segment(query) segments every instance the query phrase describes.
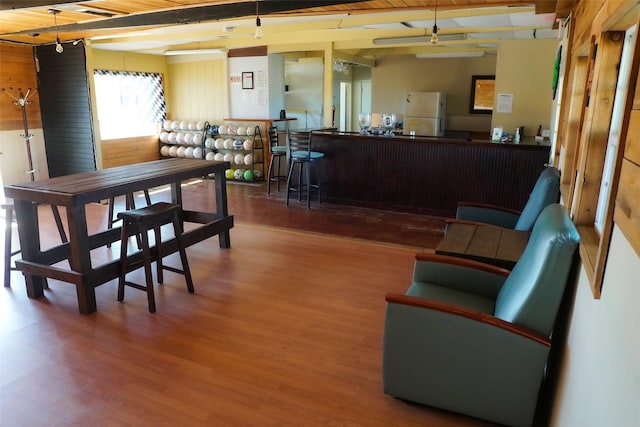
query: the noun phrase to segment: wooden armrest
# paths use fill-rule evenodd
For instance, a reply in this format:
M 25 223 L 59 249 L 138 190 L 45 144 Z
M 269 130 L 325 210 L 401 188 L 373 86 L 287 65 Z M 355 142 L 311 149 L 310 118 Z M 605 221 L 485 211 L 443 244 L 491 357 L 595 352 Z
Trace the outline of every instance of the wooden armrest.
M 446 219 L 445 220 L 445 225 L 452 224 L 458 224 L 471 225 L 487 227 L 493 227 L 500 228 L 504 229 L 505 228 L 498 225 L 491 224 L 477 221 L 460 219 L 454 218 L 448 218 Z
M 392 303 L 411 306 L 443 312 L 458 316 L 460 316 L 498 328 L 534 341 L 546 346 L 550 346 L 551 342 L 549 338 L 529 329 L 503 320 L 489 314 L 478 312 L 460 307 L 431 300 L 406 295 L 386 293 L 385 299 L 387 303 Z
M 510 270 L 499 267 L 489 264 L 473 260 L 462 258 L 426 252 L 422 252 L 420 253 L 416 253 L 415 257 L 415 261 L 435 262 L 471 268 L 499 275 L 506 277 L 510 274 Z
M 488 204 L 469 202 L 458 202 L 456 206 L 464 206 L 480 208 L 488 209 L 510 213 L 516 215 L 520 215 L 521 211 L 494 205 Z

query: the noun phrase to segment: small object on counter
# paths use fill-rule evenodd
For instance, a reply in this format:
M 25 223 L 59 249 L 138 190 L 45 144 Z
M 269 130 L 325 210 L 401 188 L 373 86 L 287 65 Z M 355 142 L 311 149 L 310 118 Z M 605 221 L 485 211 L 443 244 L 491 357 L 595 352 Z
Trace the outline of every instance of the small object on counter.
M 516 144 L 519 144 L 520 142 L 521 135 L 520 134 L 520 128 L 516 128 L 515 134 L 513 138 L 513 142 Z

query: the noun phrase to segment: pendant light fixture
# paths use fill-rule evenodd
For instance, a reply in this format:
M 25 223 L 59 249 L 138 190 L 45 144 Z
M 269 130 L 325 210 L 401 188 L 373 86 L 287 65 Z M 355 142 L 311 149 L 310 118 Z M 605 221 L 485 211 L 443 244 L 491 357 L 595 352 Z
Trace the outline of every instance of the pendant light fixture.
M 262 31 L 261 22 L 259 14 L 259 6 L 258 8 L 259 3 L 260 2 L 256 1 L 256 28 L 254 36 L 255 36 L 255 39 L 261 39 L 263 35 Z
M 54 24 L 56 31 L 56 43 L 55 41 L 56 46 L 55 49 L 57 53 L 62 54 L 64 50 L 63 46 L 60 41 L 58 33 L 57 19 L 56 16 L 60 11 L 56 9 L 48 9 L 49 13 L 53 14 L 54 18 Z
M 438 37 L 437 16 L 437 0 L 436 0 L 435 4 L 434 19 L 434 24 L 432 28 L 431 43 L 435 45 L 438 41 Z
M 40 71 L 40 66 L 39 59 L 37 51 L 36 37 L 39 36 L 39 33 L 30 33 L 30 34 L 33 38 L 32 51 L 35 68 L 37 73 L 41 72 Z

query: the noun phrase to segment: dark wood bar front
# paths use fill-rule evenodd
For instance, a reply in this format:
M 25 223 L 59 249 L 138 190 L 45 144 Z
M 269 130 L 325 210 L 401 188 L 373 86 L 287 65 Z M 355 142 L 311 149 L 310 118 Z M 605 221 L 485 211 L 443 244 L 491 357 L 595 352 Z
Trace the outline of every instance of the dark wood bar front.
M 455 213 L 457 201 L 466 201 L 493 204 L 519 210 L 523 208 L 538 176 L 548 162 L 550 149 L 548 145 L 528 144 L 505 144 L 445 138 L 394 136 L 380 136 L 333 132 L 313 132 L 313 150 L 324 152 L 327 157 L 316 164 L 322 182 L 323 200 L 335 203 L 452 217 Z

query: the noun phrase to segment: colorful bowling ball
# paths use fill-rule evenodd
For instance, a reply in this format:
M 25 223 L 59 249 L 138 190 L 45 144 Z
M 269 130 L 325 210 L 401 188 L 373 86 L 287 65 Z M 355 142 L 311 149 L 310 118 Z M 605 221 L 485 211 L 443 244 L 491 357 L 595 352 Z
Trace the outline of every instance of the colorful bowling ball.
M 243 169 L 236 169 L 234 172 L 233 178 L 239 180 L 243 179 L 244 171 Z
M 243 174 L 244 179 L 248 181 L 252 181 L 254 176 L 253 171 L 249 169 L 247 170 L 245 170 Z
M 225 172 L 225 177 L 228 179 L 233 179 L 234 177 L 235 172 L 234 169 L 227 169 Z
M 210 135 L 214 136 L 218 134 L 219 133 L 219 129 L 218 125 L 211 125 L 209 129 L 209 131 Z
M 235 150 L 239 150 L 243 149 L 243 141 L 237 139 L 233 141 L 233 149 Z

